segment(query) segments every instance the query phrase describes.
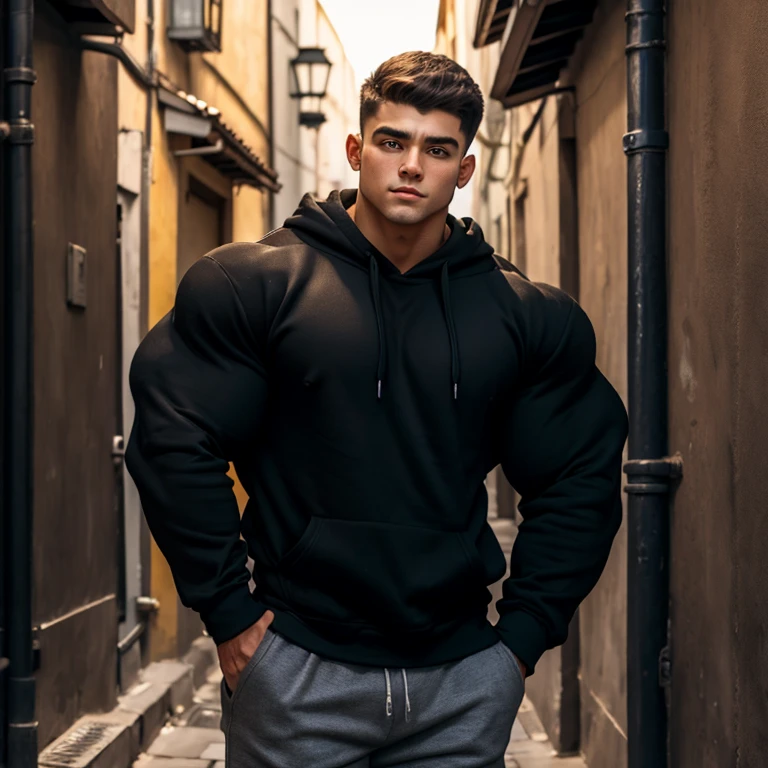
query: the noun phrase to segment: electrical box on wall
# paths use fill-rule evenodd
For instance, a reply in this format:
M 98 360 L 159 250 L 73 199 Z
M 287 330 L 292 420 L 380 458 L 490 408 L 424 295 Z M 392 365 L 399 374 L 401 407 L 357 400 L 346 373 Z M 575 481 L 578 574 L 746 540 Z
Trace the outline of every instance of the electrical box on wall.
M 81 246 L 69 242 L 67 254 L 67 302 L 70 307 L 79 308 L 86 308 L 86 249 Z

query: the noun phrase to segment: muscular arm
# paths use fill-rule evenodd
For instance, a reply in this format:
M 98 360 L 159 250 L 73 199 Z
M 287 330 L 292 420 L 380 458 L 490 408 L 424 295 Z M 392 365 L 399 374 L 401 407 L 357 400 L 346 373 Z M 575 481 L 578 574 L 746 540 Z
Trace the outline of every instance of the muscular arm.
M 250 597 L 245 544 L 240 539 L 240 517 L 227 468 L 238 447 L 257 438 L 265 406 L 266 385 L 253 334 L 237 291 L 219 261 L 205 256 L 190 269 L 180 284 L 174 309 L 149 332 L 137 351 L 129 374 L 137 414 L 126 454 L 126 464 L 137 485 L 150 530 L 170 566 L 182 603 L 199 612 L 211 636 L 218 644 L 235 636 L 258 620 L 266 609 Z
M 511 572 L 497 606 L 500 618 L 497 628 L 505 642 L 531 672 L 542 652 L 565 641 L 568 625 L 578 605 L 593 588 L 603 570 L 622 518 L 621 495 L 621 454 L 627 434 L 627 416 L 619 396 L 595 365 L 595 339 L 591 324 L 582 309 L 561 292 L 550 289 L 551 293 L 542 304 L 543 310 L 529 316 L 528 358 L 520 390 L 511 396 L 505 419 L 501 466 L 507 478 L 521 496 L 520 512 L 523 518 L 511 556 Z

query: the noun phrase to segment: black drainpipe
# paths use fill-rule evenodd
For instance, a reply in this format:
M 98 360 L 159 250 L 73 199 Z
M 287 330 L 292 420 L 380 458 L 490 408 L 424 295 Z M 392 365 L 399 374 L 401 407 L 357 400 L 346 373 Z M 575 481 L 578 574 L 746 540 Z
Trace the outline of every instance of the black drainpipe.
M 12 768 L 31 768 L 37 765 L 37 723 L 35 719 L 35 685 L 33 660 L 32 613 L 32 407 L 33 376 L 32 359 L 33 235 L 31 155 L 35 129 L 31 121 L 31 89 L 37 77 L 32 67 L 33 37 L 33 0 L 9 0 L 6 55 L 4 74 L 5 89 L 4 102 L 8 134 L 5 138 L 6 213 L 5 222 L 4 343 L 5 347 L 4 494 L 3 500 L 6 538 L 3 556 L 7 577 L 6 586 L 8 630 L 7 647 L 9 661 L 7 761 Z
M 667 765 L 667 717 L 665 690 L 670 678 L 668 643 L 669 591 L 669 497 L 672 481 L 683 473 L 680 457 L 668 458 L 666 238 L 666 154 L 669 143 L 665 125 L 665 44 L 663 0 L 628 0 L 626 27 L 628 132 L 622 140 L 628 160 L 628 341 L 629 457 L 624 469 L 627 475 L 628 513 L 627 680 L 628 768 L 662 768 Z

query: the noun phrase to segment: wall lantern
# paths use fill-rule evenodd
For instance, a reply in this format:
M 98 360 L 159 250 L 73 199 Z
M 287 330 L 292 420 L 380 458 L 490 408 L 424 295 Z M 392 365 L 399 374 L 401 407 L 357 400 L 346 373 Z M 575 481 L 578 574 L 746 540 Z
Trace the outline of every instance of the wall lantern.
M 169 6 L 170 14 L 170 20 L 167 33 L 169 38 L 176 41 L 188 51 L 221 51 L 222 0 L 170 0 Z
M 290 94 L 292 98 L 303 99 L 309 99 L 308 106 L 309 110 L 301 109 L 299 123 L 312 128 L 318 128 L 326 120 L 326 116 L 320 109 L 320 101 L 326 94 L 332 64 L 325 55 L 324 49 L 313 47 L 299 48 L 298 55 L 290 63 L 293 75 L 294 91 Z

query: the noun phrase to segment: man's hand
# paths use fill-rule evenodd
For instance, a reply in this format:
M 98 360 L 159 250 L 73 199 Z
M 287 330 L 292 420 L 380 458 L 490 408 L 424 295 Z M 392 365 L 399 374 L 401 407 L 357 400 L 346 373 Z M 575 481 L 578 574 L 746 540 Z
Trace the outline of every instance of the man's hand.
M 230 691 L 234 692 L 241 673 L 255 653 L 263 639 L 267 629 L 274 619 L 274 614 L 268 610 L 259 620 L 237 636 L 220 644 L 217 649 L 221 669 L 226 683 Z

